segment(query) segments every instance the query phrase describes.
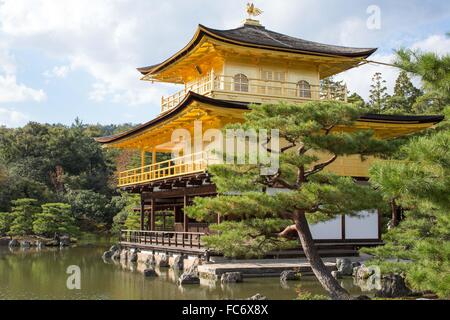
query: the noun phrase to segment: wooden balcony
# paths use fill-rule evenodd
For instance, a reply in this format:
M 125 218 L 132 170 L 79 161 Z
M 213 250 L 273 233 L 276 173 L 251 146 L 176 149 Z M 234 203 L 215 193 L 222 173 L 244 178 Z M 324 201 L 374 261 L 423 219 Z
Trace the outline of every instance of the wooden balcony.
M 317 85 L 299 86 L 299 83 L 248 78 L 246 82 L 236 82 L 233 76 L 217 75 L 210 73 L 209 75 L 194 82 L 188 85 L 183 89 L 167 97 L 162 97 L 161 106 L 161 112 L 165 112 L 178 105 L 190 91 L 214 98 L 226 100 L 233 100 L 245 102 L 277 102 L 281 100 L 295 102 L 301 102 L 323 100 L 334 100 L 347 101 L 347 91 L 346 87 L 326 87 Z
M 164 161 L 125 171 L 119 173 L 118 184 L 119 187 L 124 187 L 132 185 L 137 185 L 164 179 L 197 173 L 205 172 L 208 161 L 206 152 L 200 152 Z

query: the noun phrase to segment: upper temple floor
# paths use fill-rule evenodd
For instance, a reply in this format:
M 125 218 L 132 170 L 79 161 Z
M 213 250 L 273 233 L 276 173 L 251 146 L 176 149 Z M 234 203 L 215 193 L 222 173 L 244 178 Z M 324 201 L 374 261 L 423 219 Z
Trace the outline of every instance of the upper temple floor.
M 179 140 L 174 134 L 180 128 L 193 135 L 198 131 L 201 138 L 211 129 L 221 129 L 228 124 L 242 123 L 251 103 L 275 103 L 282 101 L 297 103 L 310 100 L 331 99 L 347 99 L 346 87 L 326 88 L 321 85 L 321 80 L 365 63 L 375 49 L 361 49 L 321 44 L 292 37 L 268 30 L 255 21 L 247 19 L 246 23 L 239 28 L 227 30 L 215 30 L 200 25 L 191 41 L 181 50 L 160 64 L 137 69 L 143 74 L 142 81 L 174 83 L 181 86 L 180 91 L 162 99 L 162 112 L 158 116 L 127 131 L 108 137 L 100 137 L 95 139 L 104 146 L 139 151 L 141 155 L 141 166 L 120 172 L 118 176 L 118 186 L 127 189 L 143 188 L 156 183 L 167 187 L 165 182 L 174 181 L 180 186 L 186 177 L 204 175 L 211 163 L 208 154 L 205 150 L 183 153 L 180 157 L 172 156 L 180 144 L 190 145 L 190 139 Z M 349 126 L 335 127 L 333 131 L 348 132 L 359 130 L 372 130 L 378 139 L 393 139 L 429 128 L 442 120 L 442 116 L 363 115 Z M 363 160 L 359 155 L 342 157 L 329 166 L 329 170 L 339 175 L 363 178 L 368 177 L 368 168 L 374 159 Z M 207 150 L 215 140 L 210 138 L 201 141 L 202 148 Z M 157 161 L 156 154 L 165 154 L 164 161 Z M 199 130 L 195 125 L 199 121 L 202 125 Z M 147 153 L 153 154 L 150 164 Z
M 371 48 L 354 48 L 329 45 L 308 41 L 271 31 L 260 25 L 258 21 L 247 19 L 243 26 L 228 30 L 216 30 L 200 25 L 191 41 L 180 51 L 161 63 L 138 69 L 143 75 L 142 80 L 173 83 L 182 86 L 179 91 L 167 97 L 163 97 L 161 103 L 161 111 L 165 112 L 180 103 L 189 91 L 217 99 L 253 103 L 268 103 L 281 101 L 300 102 L 311 100 L 330 99 L 346 100 L 346 87 L 327 88 L 320 85 L 320 80 L 357 66 L 376 50 Z

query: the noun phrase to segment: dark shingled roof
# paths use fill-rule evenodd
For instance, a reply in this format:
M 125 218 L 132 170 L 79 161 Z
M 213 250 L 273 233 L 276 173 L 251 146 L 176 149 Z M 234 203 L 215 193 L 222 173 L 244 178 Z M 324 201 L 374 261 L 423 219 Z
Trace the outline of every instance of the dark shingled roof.
M 192 43 L 173 56 L 162 63 L 146 67 L 136 69 L 144 75 L 151 73 L 154 69 L 156 71 L 165 65 L 170 61 L 175 61 L 196 46 L 201 38 L 206 35 L 226 42 L 235 43 L 247 46 L 296 53 L 303 53 L 317 55 L 338 56 L 354 58 L 366 58 L 375 52 L 377 48 L 358 48 L 329 45 L 305 40 L 293 37 L 272 31 L 260 26 L 246 24 L 241 27 L 227 30 L 219 30 L 200 25 L 195 38 L 191 41 Z
M 269 30 L 262 26 L 249 25 L 245 25 L 236 29 L 224 30 L 218 30 L 209 28 L 202 26 L 203 28 L 212 33 L 228 39 L 256 45 L 268 46 L 276 48 L 298 51 L 350 57 L 367 57 L 376 51 L 376 48 L 357 48 L 329 45 L 305 40 L 293 37 Z
M 125 132 L 110 136 L 95 138 L 96 141 L 103 144 L 111 143 L 132 136 L 145 130 L 165 120 L 169 119 L 183 110 L 194 101 L 205 103 L 222 108 L 247 110 L 250 103 L 244 102 L 229 101 L 210 98 L 190 91 L 182 101 L 177 106 L 149 121 L 143 124 L 137 126 Z M 430 123 L 435 124 L 441 122 L 445 117 L 441 115 L 420 116 L 410 115 L 394 115 L 372 114 L 367 114 L 360 117 L 359 121 L 369 122 L 404 123 Z

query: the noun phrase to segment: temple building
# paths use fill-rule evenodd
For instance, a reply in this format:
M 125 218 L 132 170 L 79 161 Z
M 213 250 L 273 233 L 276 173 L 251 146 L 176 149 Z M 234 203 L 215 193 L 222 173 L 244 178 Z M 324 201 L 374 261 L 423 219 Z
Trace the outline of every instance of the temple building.
M 200 25 L 189 43 L 182 49 L 161 63 L 137 69 L 142 75 L 141 80 L 156 83 L 160 82 L 180 85 L 180 91 L 161 99 L 161 112 L 157 117 L 128 131 L 112 136 L 98 138 L 97 141 L 107 147 L 134 150 L 139 150 L 141 157 L 141 166 L 118 173 L 118 188 L 141 195 L 141 230 L 123 231 L 121 242 L 125 245 L 169 252 L 193 254 L 202 254 L 205 249 L 201 241 L 202 235 L 208 232 L 208 224 L 188 218 L 182 209 L 191 203 L 194 197 L 216 196 L 216 189 L 208 172 L 208 155 L 203 151 L 172 157 L 173 150 L 180 146 L 172 138 L 173 131 L 182 128 L 193 134 L 196 120 L 202 122 L 202 134 L 211 128 L 220 129 L 228 124 L 241 122 L 251 103 L 276 103 L 283 101 L 294 103 L 329 99 L 347 101 L 347 89 L 343 87 L 327 87 L 321 84 L 321 80 L 364 64 L 367 58 L 375 52 L 376 48 L 356 48 L 322 44 L 293 37 L 269 30 L 254 19 L 247 19 L 240 27 L 228 30 L 219 30 Z M 363 212 L 361 219 L 344 216 L 329 222 L 312 226 L 312 232 L 318 243 L 363 245 L 380 243 L 380 218 L 378 212 Z M 441 116 L 369 115 L 361 117 L 353 126 L 342 130 L 372 129 L 379 138 L 390 139 L 409 134 L 431 127 L 442 120 Z M 338 158 L 328 169 L 339 175 L 353 177 L 367 182 L 369 166 L 377 159 L 370 158 L 363 162 L 359 156 Z

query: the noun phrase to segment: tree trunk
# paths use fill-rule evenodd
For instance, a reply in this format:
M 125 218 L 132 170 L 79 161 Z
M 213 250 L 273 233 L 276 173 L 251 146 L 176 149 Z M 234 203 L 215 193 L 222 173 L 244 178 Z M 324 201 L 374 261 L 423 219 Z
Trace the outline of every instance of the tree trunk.
M 397 227 L 399 223 L 398 211 L 398 207 L 396 204 L 395 198 L 391 199 L 391 223 L 392 227 Z
M 330 270 L 327 268 L 319 255 L 316 247 L 304 212 L 300 211 L 296 213 L 294 218 L 297 231 L 304 252 L 316 277 L 323 287 L 330 295 L 333 300 L 349 300 L 351 297 L 345 289 L 341 287 L 337 280 L 332 276 Z

